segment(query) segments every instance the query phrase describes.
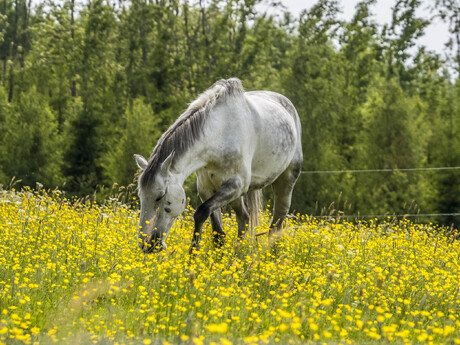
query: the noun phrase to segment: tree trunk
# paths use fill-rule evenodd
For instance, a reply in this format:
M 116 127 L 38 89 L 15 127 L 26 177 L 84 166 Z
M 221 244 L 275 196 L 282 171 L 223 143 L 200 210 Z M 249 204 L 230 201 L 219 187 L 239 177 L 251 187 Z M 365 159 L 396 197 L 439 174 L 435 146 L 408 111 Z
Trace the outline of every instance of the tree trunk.
M 75 61 L 74 50 L 75 42 L 74 21 L 74 12 L 75 0 L 71 0 L 71 20 L 70 24 L 71 30 L 72 48 L 73 54 L 72 53 L 73 67 L 73 74 L 70 89 L 71 87 L 71 96 L 75 98 L 77 94 L 76 89 L 76 80 L 75 80 L 77 72 L 76 70 Z
M 205 66 L 206 73 L 206 77 L 209 78 L 210 72 L 210 65 L 211 63 L 209 57 L 209 40 L 207 36 L 206 27 L 206 15 L 205 8 L 203 2 L 203 0 L 200 0 L 199 3 L 201 11 L 201 23 L 202 33 L 204 38 L 205 48 L 205 54 L 206 68 Z
M 183 4 L 184 12 L 185 34 L 186 38 L 187 46 L 187 54 L 189 66 L 187 75 L 188 77 L 189 90 L 191 91 L 193 88 L 193 82 L 194 78 L 193 73 L 193 64 L 192 51 L 190 35 L 189 31 L 188 18 L 188 4 L 187 2 Z

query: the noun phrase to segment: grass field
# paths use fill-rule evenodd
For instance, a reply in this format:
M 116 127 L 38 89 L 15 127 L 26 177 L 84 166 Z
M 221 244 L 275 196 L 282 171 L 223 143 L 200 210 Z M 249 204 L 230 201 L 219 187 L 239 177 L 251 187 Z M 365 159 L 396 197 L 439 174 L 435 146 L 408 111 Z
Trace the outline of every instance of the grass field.
M 231 218 L 224 218 L 224 230 L 228 233 L 227 242 L 222 250 L 213 249 L 210 227 L 206 225 L 202 251 L 193 259 L 188 256 L 193 220 L 190 209 L 176 223 L 168 239 L 168 249 L 162 253 L 145 256 L 136 246 L 137 212 L 115 202 L 106 206 L 87 203 L 68 203 L 59 192 L 44 193 L 0 191 L 0 344 L 223 344 L 369 344 L 370 343 L 460 344 L 460 243 L 455 237 L 438 235 L 435 226 L 410 224 L 407 220 L 394 223 L 371 221 L 361 224 L 303 219 L 289 221 L 274 250 L 265 235 L 249 240 L 233 255 L 236 224 Z M 267 229 L 269 215 L 265 212 L 258 233 Z

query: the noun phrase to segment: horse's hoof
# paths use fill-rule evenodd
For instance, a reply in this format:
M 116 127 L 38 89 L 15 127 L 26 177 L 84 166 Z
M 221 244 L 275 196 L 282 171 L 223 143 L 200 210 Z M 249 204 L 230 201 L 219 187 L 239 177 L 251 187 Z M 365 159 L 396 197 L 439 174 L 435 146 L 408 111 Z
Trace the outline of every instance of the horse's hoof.
M 233 251 L 233 255 L 238 256 L 241 254 L 241 249 L 243 246 L 242 240 L 238 239 L 234 246 Z
M 192 256 L 196 255 L 199 252 L 200 248 L 198 245 L 194 245 L 190 247 L 189 251 L 189 255 Z
M 214 241 L 213 241 L 216 248 L 220 248 L 224 246 L 225 242 L 225 234 L 215 234 L 214 237 Z

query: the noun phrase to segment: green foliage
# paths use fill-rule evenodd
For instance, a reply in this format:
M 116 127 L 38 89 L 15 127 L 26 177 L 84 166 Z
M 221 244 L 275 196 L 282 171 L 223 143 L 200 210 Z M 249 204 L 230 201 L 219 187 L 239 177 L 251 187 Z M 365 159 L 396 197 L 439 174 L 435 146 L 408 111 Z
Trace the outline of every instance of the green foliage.
M 15 176 L 22 179 L 23 183 L 29 185 L 35 185 L 35 182 L 39 182 L 49 185 L 57 185 L 63 182 L 60 167 L 62 159 L 61 142 L 62 138 L 58 136 L 57 126 L 57 122 L 53 114 L 46 103 L 46 100 L 33 88 L 21 94 L 20 100 L 11 107 L 5 118 L 5 130 L 3 138 L 4 162 L 3 170 L 7 177 Z
M 449 56 L 453 63 L 457 73 L 460 73 L 460 3 L 455 0 L 436 0 L 433 5 L 433 10 L 436 14 L 443 22 L 447 22 L 449 26 L 449 30 L 452 35 L 445 46 L 453 52 L 453 56 Z
M 0 8 L 0 183 L 7 186 L 13 176 L 31 186 L 38 181 L 50 187 L 64 184 L 64 188 L 78 195 L 91 194 L 97 186 L 132 183 L 136 169 L 132 153 L 148 156 L 159 137 L 185 109 L 187 104 L 218 79 L 236 76 L 242 79 L 246 90 L 265 89 L 282 92 L 291 99 L 298 110 L 303 127 L 304 171 L 460 166 L 460 86 L 447 68 L 458 61 L 458 50 L 450 49 L 446 64 L 439 56 L 417 45 L 417 39 L 423 35 L 430 19 L 420 17 L 418 10 L 426 4 L 419 0 L 403 0 L 395 2 L 391 24 L 382 27 L 376 23 L 372 13 L 375 0 L 362 0 L 349 23 L 338 20 L 340 5 L 339 0 L 320 0 L 297 19 L 282 9 L 278 1 L 244 0 L 180 1 L 174 0 L 150 1 L 145 0 L 121 1 L 114 5 L 104 0 L 76 4 L 74 0 L 35 4 L 22 0 L 1 0 Z M 292 209 L 302 213 L 327 214 L 340 210 L 354 214 L 415 212 L 430 213 L 460 213 L 460 177 L 456 171 L 435 173 L 313 174 L 302 174 L 295 189 Z M 433 14 L 448 20 L 451 33 L 450 48 L 458 48 L 458 6 L 449 0 L 436 0 Z M 185 185 L 194 204 L 196 199 L 193 175 Z M 459 221 L 459 217 L 444 217 L 436 220 L 448 225 Z
M 438 95 L 438 101 L 436 110 L 436 118 L 434 119 L 433 134 L 431 141 L 430 159 L 433 166 L 441 164 L 448 166 L 460 166 L 460 160 L 460 84 L 458 80 L 454 87 L 445 84 L 441 89 L 441 94 Z M 458 213 L 460 209 L 460 175 L 455 171 L 446 171 L 431 177 L 435 192 L 432 199 L 433 206 L 442 213 Z M 444 216 L 437 220 L 448 225 L 454 223 L 458 226 L 459 222 L 458 218 L 451 216 Z
M 367 98 L 367 102 L 362 105 L 361 110 L 363 122 L 363 129 L 357 144 L 359 149 L 358 161 L 362 162 L 364 169 L 394 169 L 410 167 L 419 167 L 424 165 L 425 140 L 428 129 L 421 117 L 423 113 L 422 106 L 418 98 L 411 98 L 405 95 L 399 84 L 393 79 L 380 78 L 370 87 Z M 398 172 L 392 173 L 365 175 L 356 182 L 356 188 L 359 192 L 357 208 L 361 210 L 366 209 L 373 213 L 383 210 L 392 210 L 397 213 L 405 213 L 404 205 L 410 204 L 414 200 L 420 201 L 424 199 L 420 193 L 419 183 L 423 183 L 423 177 L 409 173 Z M 368 199 L 371 192 L 372 198 Z
M 3 134 L 0 138 L 0 184 L 6 184 L 8 179 L 8 175 L 6 175 L 5 167 L 7 166 L 9 160 L 7 154 L 6 142 L 6 138 L 5 134 L 7 129 L 7 121 L 10 117 L 10 111 L 11 113 L 10 107 L 7 101 L 7 96 L 4 89 L 0 84 L 0 132 Z
M 283 88 L 286 95 L 295 105 L 300 115 L 302 124 L 302 142 L 305 159 L 303 166 L 304 170 L 326 170 L 330 167 L 343 168 L 343 159 L 339 154 L 336 131 L 339 124 L 342 107 L 342 99 L 343 77 L 341 73 L 338 55 L 328 38 L 338 24 L 333 19 L 338 10 L 334 2 L 323 1 L 313 8 L 309 14 L 305 13 L 300 20 L 299 35 L 294 43 L 284 75 Z M 337 198 L 343 187 L 339 178 L 322 175 L 306 175 L 301 177 L 295 192 L 293 207 L 297 210 L 306 210 L 310 213 L 317 213 Z
M 126 111 L 122 119 L 118 128 L 118 132 L 114 137 L 108 151 L 102 158 L 102 164 L 106 176 L 106 180 L 110 183 L 117 183 L 121 185 L 127 185 L 133 182 L 133 178 L 137 169 L 133 156 L 135 154 L 141 154 L 148 157 L 152 147 L 152 142 L 156 142 L 161 134 L 158 128 L 159 119 L 154 114 L 150 106 L 145 104 L 144 99 L 135 99 Z

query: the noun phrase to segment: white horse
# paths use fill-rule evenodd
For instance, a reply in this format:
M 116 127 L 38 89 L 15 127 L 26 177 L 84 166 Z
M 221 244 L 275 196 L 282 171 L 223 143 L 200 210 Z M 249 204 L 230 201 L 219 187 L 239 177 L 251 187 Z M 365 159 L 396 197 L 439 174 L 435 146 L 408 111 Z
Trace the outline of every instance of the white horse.
M 197 209 L 194 215 L 195 225 L 190 252 L 199 248 L 203 223 L 210 216 L 215 242 L 221 245 L 225 236 L 221 222 L 221 208 L 228 204 L 235 210 L 238 227 L 238 240 L 243 238 L 250 216 L 249 212 L 257 212 L 257 207 L 251 207 L 256 201 L 262 187 L 272 184 L 274 193 L 274 211 L 269 233 L 278 229 L 282 224 L 289 210 L 293 188 L 301 170 L 303 157 L 301 145 L 301 126 L 297 112 L 292 103 L 284 96 L 275 92 L 263 91 L 244 92 L 240 79 L 233 78 L 226 80 L 220 80 L 199 96 L 160 138 L 148 161 L 140 155 L 135 155 L 136 163 L 143 171 L 139 178 L 138 189 L 141 206 L 138 237 L 138 245 L 145 253 L 166 248 L 165 242 L 175 220 L 185 209 L 186 197 L 183 187 L 184 180 L 195 171 L 197 178 L 197 185 L 199 196 L 203 202 Z

